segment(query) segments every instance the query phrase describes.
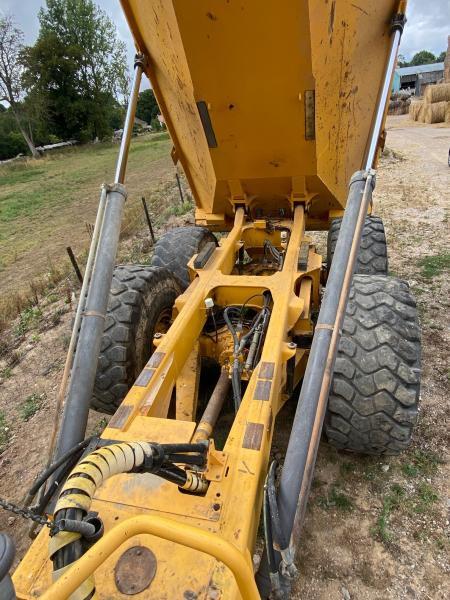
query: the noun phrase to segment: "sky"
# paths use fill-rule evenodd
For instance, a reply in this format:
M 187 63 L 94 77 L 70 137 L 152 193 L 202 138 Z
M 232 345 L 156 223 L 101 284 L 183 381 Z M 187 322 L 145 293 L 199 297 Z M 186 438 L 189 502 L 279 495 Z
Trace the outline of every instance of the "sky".
M 408 7 L 408 20 L 402 40 L 400 51 L 408 60 L 418 51 L 425 49 L 437 54 L 447 49 L 447 37 L 450 33 L 450 0 L 409 0 Z M 26 44 L 32 44 L 37 37 L 39 26 L 37 15 L 39 8 L 45 4 L 45 0 L 0 0 L 0 14 L 12 14 L 20 28 L 24 31 Z M 119 0 L 97 0 L 97 4 L 106 12 L 116 25 L 119 36 L 126 44 L 131 69 L 134 55 L 134 45 L 120 5 Z

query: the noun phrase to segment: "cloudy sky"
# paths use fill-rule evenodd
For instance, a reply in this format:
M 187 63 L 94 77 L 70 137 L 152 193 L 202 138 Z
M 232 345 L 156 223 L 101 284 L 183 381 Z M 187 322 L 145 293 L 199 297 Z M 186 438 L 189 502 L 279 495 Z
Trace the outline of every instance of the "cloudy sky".
M 415 52 L 426 49 L 438 54 L 447 48 L 447 37 L 450 33 L 450 0 L 409 0 L 408 21 L 402 41 L 401 52 L 409 60 Z M 33 43 L 38 33 L 39 26 L 37 17 L 38 9 L 46 2 L 43 0 L 0 0 L 0 13 L 13 15 L 20 28 L 24 31 L 27 45 Z M 97 0 L 98 4 L 105 10 L 116 25 L 120 36 L 127 44 L 130 66 L 133 60 L 134 52 L 133 43 L 118 0 Z

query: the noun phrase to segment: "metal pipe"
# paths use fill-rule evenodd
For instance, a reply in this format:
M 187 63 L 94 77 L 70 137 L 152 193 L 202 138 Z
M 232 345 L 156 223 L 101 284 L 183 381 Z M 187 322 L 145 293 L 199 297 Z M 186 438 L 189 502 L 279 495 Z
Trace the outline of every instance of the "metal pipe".
M 377 107 L 365 164 L 365 170 L 369 170 L 373 168 L 376 155 L 379 143 L 379 139 L 385 116 L 386 107 L 391 91 L 392 78 L 396 63 L 398 51 L 403 30 L 404 25 L 406 21 L 404 14 L 400 12 L 401 6 L 399 12 L 394 18 L 392 25 L 393 32 L 388 61 L 383 82 L 382 88 Z
M 124 183 L 130 143 L 133 130 L 137 102 L 142 76 L 143 70 L 145 66 L 145 59 L 143 55 L 137 55 L 135 59 L 134 68 L 134 74 L 130 96 L 130 100 L 128 104 L 124 127 L 118 155 L 114 183 Z
M 206 440 L 210 437 L 226 398 L 230 385 L 231 381 L 227 370 L 222 370 L 218 380 L 194 434 L 193 439 L 194 443 Z
M 53 457 L 59 426 L 59 420 L 61 408 L 66 394 L 68 381 L 71 369 L 80 326 L 82 313 L 94 262 L 97 248 L 98 239 L 103 222 L 107 191 L 107 187 L 104 183 L 101 188 L 100 198 L 87 261 L 74 321 L 62 377 L 56 400 L 55 414 L 52 435 L 50 440 L 49 449 L 47 457 L 46 468 L 50 466 Z M 40 504 L 45 494 L 46 486 L 44 485 L 40 491 L 38 504 Z M 36 527 L 34 523 L 29 531 L 30 537 L 34 537 Z
M 87 296 L 86 308 L 83 314 L 76 352 L 74 358 L 69 389 L 58 440 L 57 458 L 84 438 L 92 393 L 94 384 L 109 295 L 120 233 L 121 218 L 126 197 L 126 191 L 123 185 L 130 142 L 141 79 L 145 61 L 141 55 L 136 58 L 133 82 L 116 169 L 115 184 L 106 190 L 105 208 Z M 80 295 L 80 304 L 83 303 L 85 288 Z M 90 280 L 86 272 L 84 283 Z M 74 327 L 74 333 L 79 329 Z

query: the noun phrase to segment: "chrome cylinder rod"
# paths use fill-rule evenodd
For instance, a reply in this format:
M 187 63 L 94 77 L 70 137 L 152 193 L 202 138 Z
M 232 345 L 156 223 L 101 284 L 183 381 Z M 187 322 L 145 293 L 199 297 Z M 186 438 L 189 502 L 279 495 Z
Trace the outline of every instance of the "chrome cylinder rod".
M 398 51 L 401 39 L 403 29 L 404 21 L 396 27 L 393 32 L 388 62 L 386 69 L 382 87 L 376 111 L 375 118 L 371 134 L 364 170 L 368 171 L 373 168 L 379 143 L 380 136 L 383 125 L 387 103 L 391 92 L 391 85 L 393 73 L 396 65 Z
M 141 55 L 137 55 L 135 61 L 135 66 L 131 92 L 130 96 L 130 100 L 128 104 L 124 127 L 116 167 L 114 183 L 124 183 L 130 143 L 133 130 L 135 116 L 138 96 L 143 72 L 145 65 L 145 58 Z
M 100 233 L 88 291 L 85 309 L 82 315 L 81 326 L 74 358 L 69 388 L 58 439 L 56 459 L 75 445 L 84 439 L 90 404 L 94 386 L 101 340 L 104 329 L 108 300 L 119 241 L 121 221 L 126 194 L 123 184 L 136 107 L 144 64 L 144 57 L 138 56 L 136 60 L 132 89 L 127 111 L 117 164 L 114 186 L 108 186 L 102 225 Z

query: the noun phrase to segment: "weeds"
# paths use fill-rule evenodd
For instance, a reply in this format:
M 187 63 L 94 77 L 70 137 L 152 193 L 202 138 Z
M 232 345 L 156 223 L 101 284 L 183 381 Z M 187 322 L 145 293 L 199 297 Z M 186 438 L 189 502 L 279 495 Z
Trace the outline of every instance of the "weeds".
M 401 469 L 404 475 L 408 477 L 416 477 L 420 475 L 427 476 L 436 474 L 438 467 L 442 462 L 439 456 L 434 453 L 418 449 L 413 452 L 411 457 L 411 461 L 402 465 Z
M 4 451 L 7 444 L 9 440 L 10 435 L 9 431 L 9 427 L 7 425 L 6 417 L 3 411 L 0 411 L 0 453 Z
M 344 477 L 354 474 L 356 471 L 356 467 L 355 463 L 349 462 L 343 462 L 340 466 L 340 474 Z
M 12 369 L 9 367 L 4 367 L 0 372 L 0 377 L 3 379 L 7 379 L 11 377 L 12 375 Z
M 100 436 L 103 431 L 106 427 L 108 423 L 108 420 L 104 417 L 102 417 L 96 425 L 93 430 L 92 435 L 96 436 Z
M 418 264 L 422 269 L 422 276 L 426 278 L 432 278 L 450 269 L 450 253 L 445 253 L 437 255 L 425 257 L 419 260 Z
M 43 404 L 46 398 L 46 394 L 44 393 L 41 394 L 33 393 L 24 400 L 21 404 L 19 410 L 20 416 L 23 421 L 28 421 L 32 417 L 39 411 Z
M 167 211 L 168 216 L 172 215 L 177 216 L 182 216 L 186 214 L 192 210 L 193 206 L 191 202 L 185 200 L 181 204 L 180 202 L 176 203 L 174 203 Z
M 389 530 L 389 522 L 392 511 L 398 509 L 405 495 L 404 489 L 398 484 L 392 484 L 390 493 L 384 497 L 381 512 L 377 520 L 376 526 L 373 531 L 374 535 L 380 538 L 383 543 L 387 543 L 391 540 L 392 536 L 391 532 Z
M 321 496 L 318 500 L 318 504 L 324 509 L 336 508 L 344 512 L 349 512 L 353 510 L 354 506 L 352 502 L 337 486 L 333 485 L 330 489 L 329 493 L 325 496 Z
M 424 482 L 419 485 L 415 499 L 411 509 L 414 513 L 423 514 L 429 512 L 431 507 L 439 498 L 438 494 L 434 490 L 429 484 Z
M 37 307 L 29 307 L 24 310 L 20 313 L 19 322 L 14 329 L 14 333 L 16 337 L 22 337 L 28 330 L 36 325 L 42 316 L 42 311 Z

